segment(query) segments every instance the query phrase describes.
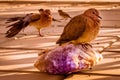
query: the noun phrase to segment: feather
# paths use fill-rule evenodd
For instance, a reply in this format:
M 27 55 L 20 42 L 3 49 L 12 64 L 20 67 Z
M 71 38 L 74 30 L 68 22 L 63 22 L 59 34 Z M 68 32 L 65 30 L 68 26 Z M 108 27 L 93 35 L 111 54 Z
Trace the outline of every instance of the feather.
M 24 18 L 25 17 L 12 17 L 14 18 L 9 18 L 6 23 L 8 23 L 20 20 Z
M 6 32 L 6 37 L 10 38 L 14 36 L 19 33 L 22 29 L 23 28 L 26 26 L 23 26 L 24 21 L 23 23 L 23 21 L 19 21 L 7 27 L 13 26 Z

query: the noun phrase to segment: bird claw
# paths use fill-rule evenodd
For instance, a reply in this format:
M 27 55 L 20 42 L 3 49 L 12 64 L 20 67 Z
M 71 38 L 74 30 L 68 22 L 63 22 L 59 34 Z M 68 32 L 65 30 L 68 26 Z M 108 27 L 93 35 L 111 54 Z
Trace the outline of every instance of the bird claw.
M 45 37 L 40 33 L 39 31 L 39 36 L 41 37 Z
M 83 48 L 88 49 L 88 47 L 91 47 L 92 49 L 92 45 L 88 43 L 79 43 Z M 75 44 L 79 44 L 75 42 L 77 41 L 71 41 L 68 43 Z
M 45 37 L 44 36 L 40 34 L 39 36 L 41 37 Z
M 92 45 L 88 43 L 79 43 L 81 44 L 83 48 L 88 49 L 90 46 L 92 49 Z

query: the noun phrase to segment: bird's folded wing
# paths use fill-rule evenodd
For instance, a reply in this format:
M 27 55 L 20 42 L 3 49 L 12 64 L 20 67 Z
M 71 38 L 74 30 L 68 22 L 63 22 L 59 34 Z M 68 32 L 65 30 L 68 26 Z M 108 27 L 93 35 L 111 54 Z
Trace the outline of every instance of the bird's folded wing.
M 76 16 L 70 20 L 70 22 L 66 25 L 62 34 L 60 38 L 57 42 L 58 43 L 62 43 L 66 42 L 77 39 L 79 37 L 83 34 L 86 27 L 86 23 L 85 25 L 86 19 L 83 17 L 85 16 L 79 15 L 77 16 Z
M 67 13 L 63 12 L 62 14 L 65 16 L 69 16 Z
M 32 22 L 36 21 L 40 19 L 40 14 L 36 14 L 32 13 L 31 14 L 27 14 L 24 18 L 23 21 L 23 23 L 24 21 L 23 26 L 26 27 Z
M 40 19 L 40 14 L 32 14 L 28 17 L 30 17 L 31 22 L 36 21 Z

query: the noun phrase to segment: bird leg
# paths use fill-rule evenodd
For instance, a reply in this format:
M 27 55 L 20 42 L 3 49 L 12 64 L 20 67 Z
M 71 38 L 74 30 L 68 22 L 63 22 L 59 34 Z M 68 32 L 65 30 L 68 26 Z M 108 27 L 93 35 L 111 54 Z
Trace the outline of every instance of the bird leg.
M 40 32 L 40 30 L 38 30 L 40 38 L 41 37 L 43 37 L 43 36 Z

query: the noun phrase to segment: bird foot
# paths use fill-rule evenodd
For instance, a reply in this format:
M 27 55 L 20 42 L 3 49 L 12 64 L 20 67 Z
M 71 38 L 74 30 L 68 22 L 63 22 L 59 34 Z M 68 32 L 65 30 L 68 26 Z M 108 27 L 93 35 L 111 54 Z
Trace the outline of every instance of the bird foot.
M 90 46 L 92 49 L 92 45 L 88 43 L 76 43 L 76 41 L 70 41 L 69 43 L 75 44 L 79 44 L 82 45 L 83 48 L 88 49 Z
M 92 45 L 88 43 L 79 43 L 81 44 L 83 48 L 88 49 L 90 46 L 92 49 Z
M 39 34 L 40 37 L 45 37 L 43 35 Z

